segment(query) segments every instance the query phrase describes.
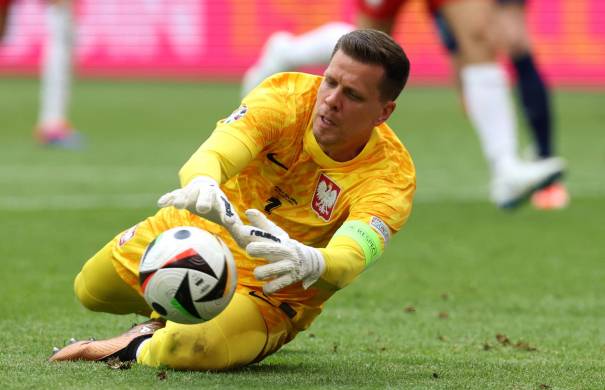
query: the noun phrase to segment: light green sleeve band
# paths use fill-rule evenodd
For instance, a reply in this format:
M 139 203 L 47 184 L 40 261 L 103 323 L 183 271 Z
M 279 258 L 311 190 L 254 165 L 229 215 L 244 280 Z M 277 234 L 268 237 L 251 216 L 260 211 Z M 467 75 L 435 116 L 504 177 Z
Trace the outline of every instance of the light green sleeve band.
M 333 237 L 344 236 L 350 238 L 360 245 L 364 253 L 366 266 L 367 268 L 369 266 L 382 255 L 383 252 L 379 236 L 368 224 L 360 221 L 348 221 L 343 224 L 336 232 Z

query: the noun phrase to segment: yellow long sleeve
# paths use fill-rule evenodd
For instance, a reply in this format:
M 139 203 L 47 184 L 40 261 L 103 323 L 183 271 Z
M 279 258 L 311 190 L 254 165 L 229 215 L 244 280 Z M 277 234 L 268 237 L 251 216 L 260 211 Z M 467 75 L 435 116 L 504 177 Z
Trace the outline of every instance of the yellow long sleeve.
M 339 289 L 343 288 L 352 282 L 366 267 L 366 261 L 364 253 L 361 247 L 352 238 L 341 236 L 333 238 L 329 243 L 326 248 L 319 249 L 323 256 L 325 261 L 325 270 L 321 278 L 326 283 L 335 289 Z
M 212 134 L 198 149 L 184 165 L 179 172 L 180 181 L 182 186 L 184 186 L 197 176 L 207 176 L 211 177 L 219 183 L 223 183 L 243 169 L 256 155 L 260 149 L 257 145 L 239 134 L 224 130 L 219 127 Z

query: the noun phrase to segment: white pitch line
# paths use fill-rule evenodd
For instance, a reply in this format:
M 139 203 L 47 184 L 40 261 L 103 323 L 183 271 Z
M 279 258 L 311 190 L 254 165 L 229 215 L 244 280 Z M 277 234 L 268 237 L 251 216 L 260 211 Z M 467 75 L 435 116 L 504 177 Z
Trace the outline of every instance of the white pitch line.
M 48 181 L 69 183 L 74 182 L 83 183 L 98 182 L 100 179 L 106 182 L 119 183 L 125 183 L 132 182 L 133 178 L 144 181 L 159 177 L 169 181 L 172 177 L 175 182 L 178 174 L 178 167 L 158 166 L 114 166 L 92 165 L 68 166 L 38 166 L 14 164 L 12 165 L 0 165 L 0 183 L 13 183 L 18 182 L 41 181 L 48 182 Z
M 52 195 L 0 196 L 0 210 L 29 211 L 58 210 L 78 210 L 101 209 L 140 209 L 155 208 L 157 200 L 162 194 L 142 193 L 122 193 L 118 194 L 76 194 Z M 422 194 L 416 196 L 415 203 L 460 202 L 473 202 L 487 200 L 481 191 L 474 194 L 468 193 L 450 194 L 446 195 L 442 193 Z
M 165 165 L 80 165 L 35 166 L 24 164 L 0 165 L 0 210 L 75 210 L 98 209 L 139 209 L 154 208 L 157 200 L 162 193 L 134 193 L 112 192 L 113 187 L 122 191 L 127 188 L 149 189 L 150 180 L 154 180 L 153 184 L 168 191 L 178 184 L 176 167 Z M 488 202 L 488 184 L 477 180 L 452 187 L 452 180 L 443 171 L 428 169 L 419 177 L 415 203 L 451 203 Z M 572 198 L 605 198 L 605 183 L 587 174 L 578 171 L 568 181 Z M 35 182 L 41 190 L 60 192 L 64 189 L 66 193 L 52 194 L 28 193 L 17 195 L 25 189 L 30 187 Z M 76 184 L 83 184 L 91 190 L 87 193 L 70 193 L 78 190 Z M 94 192 L 96 187 L 106 189 L 105 193 Z M 144 187 L 138 186 L 137 183 L 145 183 Z
M 163 193 L 106 193 L 35 195 L 0 195 L 0 210 L 31 211 L 56 210 L 120 209 L 155 209 L 157 200 Z M 422 204 L 445 203 L 489 202 L 486 189 L 478 186 L 459 188 L 455 190 L 451 188 L 439 188 L 435 187 L 417 191 L 414 202 Z M 573 198 L 605 198 L 605 191 L 602 187 L 582 188 L 571 192 Z
M 36 196 L 0 196 L 0 210 L 14 210 L 23 211 L 46 210 L 69 210 L 106 209 L 138 209 L 155 208 L 157 200 L 162 194 L 154 194 L 146 193 L 136 194 L 84 194 Z

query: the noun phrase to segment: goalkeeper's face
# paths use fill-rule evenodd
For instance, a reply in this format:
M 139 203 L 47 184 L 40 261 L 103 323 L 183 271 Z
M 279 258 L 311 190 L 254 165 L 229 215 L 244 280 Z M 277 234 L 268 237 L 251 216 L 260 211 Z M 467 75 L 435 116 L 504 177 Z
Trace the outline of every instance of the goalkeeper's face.
M 358 61 L 338 50 L 334 55 L 324 74 L 324 78 L 319 88 L 315 105 L 313 123 L 313 132 L 317 141 L 327 155 L 338 161 L 344 161 L 352 159 L 362 150 L 369 138 L 373 128 L 386 120 L 395 108 L 395 103 L 391 101 L 382 101 L 379 87 L 384 75 L 384 70 L 380 65 L 366 64 Z

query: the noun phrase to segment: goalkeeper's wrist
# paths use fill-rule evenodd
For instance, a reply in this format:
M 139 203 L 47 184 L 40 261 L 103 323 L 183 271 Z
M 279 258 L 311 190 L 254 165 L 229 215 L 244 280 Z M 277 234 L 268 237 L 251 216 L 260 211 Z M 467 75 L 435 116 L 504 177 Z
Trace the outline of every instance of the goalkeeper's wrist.
M 308 263 L 311 268 L 309 270 L 307 275 L 303 281 L 303 287 L 306 289 L 313 285 L 320 279 L 323 274 L 325 270 L 325 261 L 322 253 L 318 249 L 308 246 L 301 244 L 304 248 L 304 250 L 309 259 Z
M 192 178 L 186 185 L 189 185 L 193 183 L 199 184 L 212 185 L 219 187 L 218 183 L 215 179 L 210 176 L 204 175 L 200 175 Z
M 316 264 L 317 268 L 317 272 L 318 278 L 322 276 L 325 271 L 325 260 L 322 253 L 318 249 L 314 248 L 312 248 L 316 257 L 317 261 Z

